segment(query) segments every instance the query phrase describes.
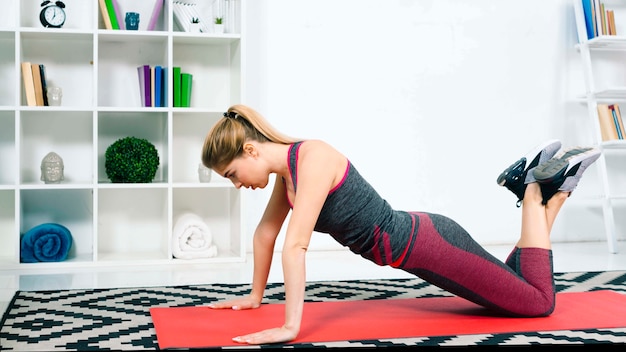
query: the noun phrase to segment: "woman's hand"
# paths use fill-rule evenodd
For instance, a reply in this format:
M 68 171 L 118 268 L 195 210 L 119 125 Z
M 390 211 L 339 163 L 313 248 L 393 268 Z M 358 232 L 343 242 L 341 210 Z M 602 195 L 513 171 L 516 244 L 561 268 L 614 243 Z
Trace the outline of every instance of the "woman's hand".
M 254 309 L 260 307 L 261 303 L 260 301 L 249 296 L 248 297 L 235 299 L 226 301 L 213 303 L 208 305 L 208 307 L 216 309 L 224 309 L 229 308 L 235 310 Z
M 283 327 L 270 329 L 246 335 L 233 338 L 233 341 L 244 344 L 266 344 L 287 342 L 292 340 L 296 338 L 298 331 L 289 330 L 284 325 Z

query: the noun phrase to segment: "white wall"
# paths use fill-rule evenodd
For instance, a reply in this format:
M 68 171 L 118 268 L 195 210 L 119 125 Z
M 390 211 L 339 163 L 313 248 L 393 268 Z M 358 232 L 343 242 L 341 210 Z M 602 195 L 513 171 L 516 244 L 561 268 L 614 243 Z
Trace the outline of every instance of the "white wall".
M 584 114 L 584 109 L 570 101 L 572 94 L 582 92 L 582 77 L 572 68 L 577 58 L 573 45 L 577 41 L 573 13 L 569 0 L 540 1 L 461 0 L 247 0 L 246 37 L 247 88 L 245 102 L 260 111 L 280 130 L 294 136 L 326 140 L 346 154 L 365 177 L 394 208 L 443 213 L 461 224 L 482 244 L 514 243 L 519 233 L 521 210 L 515 207 L 516 196 L 496 184 L 496 178 L 502 170 L 539 142 L 552 138 L 561 138 L 565 145 L 581 143 L 581 137 L 569 127 L 571 111 Z M 567 226 L 568 212 L 582 210 L 569 201 L 554 227 L 554 241 L 604 239 L 600 208 L 583 208 L 585 226 Z M 250 237 L 271 192 L 270 188 L 247 193 L 247 227 Z M 311 249 L 341 248 L 325 235 L 315 234 Z M 579 189 L 596 188 L 591 175 L 589 180 L 584 179 Z

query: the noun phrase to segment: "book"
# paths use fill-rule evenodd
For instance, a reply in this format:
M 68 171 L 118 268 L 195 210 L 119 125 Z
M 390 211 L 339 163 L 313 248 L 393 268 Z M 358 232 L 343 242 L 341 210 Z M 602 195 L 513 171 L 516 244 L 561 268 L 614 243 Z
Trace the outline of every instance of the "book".
M 155 67 L 150 67 L 150 97 L 151 105 L 149 106 L 155 107 L 155 81 Z
M 593 39 L 595 36 L 595 16 L 593 10 L 593 0 L 582 0 L 584 15 L 586 31 L 587 31 L 587 39 Z
M 144 79 L 144 84 L 145 88 L 144 95 L 145 107 L 150 107 L 152 106 L 151 93 L 151 81 L 150 66 L 148 65 L 143 65 Z
M 149 65 L 141 65 L 137 67 L 140 96 L 140 98 L 142 107 L 152 107 L 151 98 L 151 70 Z
M 39 64 L 37 64 L 33 63 L 32 65 L 31 63 L 31 69 L 33 78 L 34 90 L 35 92 L 36 106 L 44 106 L 43 93 L 43 91 L 41 81 L 41 75 L 39 67 Z
M 172 78 L 173 82 L 173 106 L 176 107 L 181 107 L 181 67 L 173 67 L 173 72 L 172 70 L 173 76 Z
M 159 19 L 162 10 L 163 4 L 163 0 L 156 0 L 155 3 L 147 29 L 150 30 L 154 30 Z
M 114 9 L 118 24 L 119 28 L 117 29 L 124 30 L 125 28 L 125 19 L 124 15 L 121 10 L 118 0 L 112 0 L 113 7 Z
M 617 128 L 614 122 L 614 120 L 608 104 L 597 104 L 598 116 L 600 127 L 602 140 L 605 141 L 615 140 L 618 139 Z
M 105 27 L 105 29 L 111 30 L 112 28 L 111 20 L 107 9 L 106 1 L 104 0 L 99 0 L 99 2 L 100 10 Z
M 112 29 L 116 30 L 120 29 L 117 17 L 113 3 L 113 0 L 104 0 L 106 5 L 107 11 L 111 24 Z
M 34 84 L 33 79 L 32 68 L 32 64 L 29 62 L 21 62 L 22 73 L 23 83 L 26 100 L 27 106 L 36 106 L 36 100 Z
M 154 84 L 155 89 L 154 98 L 154 106 L 157 107 L 164 107 L 163 100 L 163 73 L 162 66 L 157 65 L 155 68 L 154 79 L 155 77 Z
M 41 79 L 41 83 L 42 87 L 43 95 L 44 106 L 49 106 L 47 95 L 47 83 L 45 65 L 40 63 L 39 68 Z
M 190 107 L 191 105 L 192 80 L 192 74 L 188 73 L 181 73 L 181 107 Z
M 168 104 L 168 90 L 169 92 L 168 84 L 167 79 L 168 81 L 168 68 L 163 66 L 162 71 L 162 106 L 167 108 Z
M 618 138 L 619 139 L 623 140 L 626 135 L 626 131 L 624 129 L 623 121 L 621 115 L 618 104 L 613 104 L 608 106 L 612 114 L 615 124 L 617 132 Z
M 143 65 L 137 67 L 138 80 L 140 97 L 141 105 L 143 107 L 145 107 L 145 76 L 143 68 Z
M 617 35 L 617 32 L 615 23 L 614 10 L 607 10 L 607 15 L 608 27 L 609 35 Z

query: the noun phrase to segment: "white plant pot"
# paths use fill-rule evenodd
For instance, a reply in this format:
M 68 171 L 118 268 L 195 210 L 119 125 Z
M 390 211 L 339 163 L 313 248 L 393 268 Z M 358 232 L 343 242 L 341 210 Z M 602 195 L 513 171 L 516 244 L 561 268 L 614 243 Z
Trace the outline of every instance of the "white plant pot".
M 190 23 L 189 26 L 189 32 L 194 33 L 200 33 L 201 31 L 201 27 L 200 23 Z
M 223 34 L 224 32 L 224 24 L 214 24 L 213 29 L 214 27 L 214 33 L 219 34 Z

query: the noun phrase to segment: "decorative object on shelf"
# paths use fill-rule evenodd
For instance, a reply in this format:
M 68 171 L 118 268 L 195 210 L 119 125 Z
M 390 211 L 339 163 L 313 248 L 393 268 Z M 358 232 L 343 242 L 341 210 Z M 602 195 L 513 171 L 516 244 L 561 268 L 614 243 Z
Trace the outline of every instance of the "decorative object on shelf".
M 193 17 L 190 24 L 189 25 L 189 32 L 194 33 L 199 33 L 203 30 L 201 30 L 201 25 L 199 21 L 199 18 L 195 17 Z
M 198 167 L 198 171 L 199 181 L 203 183 L 207 183 L 211 181 L 211 177 L 212 169 L 208 168 L 201 163 L 199 163 Z
M 59 87 L 48 87 L 46 92 L 48 104 L 50 106 L 60 106 L 62 101 L 62 89 Z
M 129 30 L 138 30 L 139 26 L 140 18 L 140 14 L 136 12 L 126 12 L 125 17 L 125 21 L 126 29 Z
M 224 29 L 223 18 L 219 17 L 216 17 L 214 20 L 214 32 L 217 34 L 222 34 L 224 33 Z
M 150 183 L 154 178 L 160 162 L 158 152 L 154 145 L 147 140 L 131 136 L 119 139 L 108 147 L 105 153 L 105 171 L 110 180 L 114 183 Z
M 55 223 L 44 223 L 34 227 L 21 235 L 20 248 L 20 262 L 25 263 L 50 262 L 58 262 L 67 259 L 70 250 L 72 246 L 73 241 L 71 233 L 65 226 Z
M 57 184 L 64 180 L 64 167 L 63 160 L 57 153 L 53 152 L 49 152 L 41 161 L 41 175 L 40 179 L 47 184 Z
M 61 1 L 57 1 L 54 3 L 48 0 L 41 2 L 42 7 L 39 18 L 42 25 L 47 28 L 60 28 L 64 25 L 66 18 L 66 14 L 64 10 L 65 4 Z
M 217 254 L 217 247 L 212 242 L 212 235 L 210 229 L 200 216 L 191 212 L 184 212 L 176 219 L 172 234 L 172 253 L 175 258 L 182 259 L 194 259 L 215 257 Z
M 196 2 L 188 1 L 174 0 L 172 6 L 175 22 L 180 30 L 190 32 L 190 26 L 192 22 L 192 18 L 198 18 L 201 25 L 201 30 L 206 33 L 210 32 L 210 21 L 206 21 L 204 17 L 198 12 L 197 6 Z

